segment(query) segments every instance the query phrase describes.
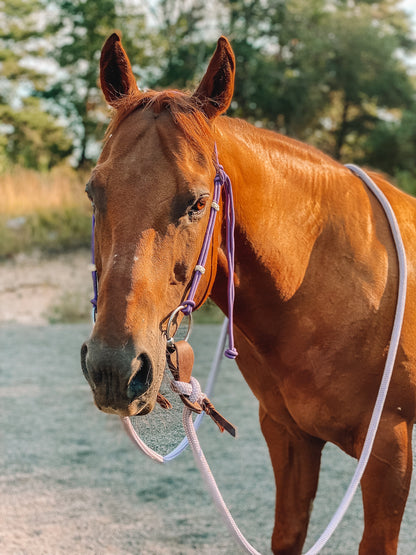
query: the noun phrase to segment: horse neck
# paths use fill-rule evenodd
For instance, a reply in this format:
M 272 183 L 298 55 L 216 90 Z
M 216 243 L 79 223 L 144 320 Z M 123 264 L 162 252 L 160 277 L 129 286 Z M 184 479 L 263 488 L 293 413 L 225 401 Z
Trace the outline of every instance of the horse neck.
M 244 122 L 221 117 L 215 128 L 215 134 L 220 160 L 232 181 L 236 213 L 236 270 L 237 298 L 254 309 L 259 298 L 259 292 L 284 302 L 292 297 L 302 283 L 315 242 L 330 215 L 327 200 L 328 184 L 333 181 L 335 174 L 340 179 L 340 171 L 350 180 L 350 173 L 337 163 L 315 149 L 271 132 L 259 130 Z M 224 256 L 220 252 L 217 277 L 211 296 L 225 310 L 224 286 L 227 270 Z

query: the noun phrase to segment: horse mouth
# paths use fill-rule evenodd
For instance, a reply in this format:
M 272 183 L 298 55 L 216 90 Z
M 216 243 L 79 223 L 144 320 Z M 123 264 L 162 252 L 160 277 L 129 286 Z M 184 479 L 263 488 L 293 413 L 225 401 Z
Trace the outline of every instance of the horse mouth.
M 151 412 L 154 408 L 154 404 L 140 399 L 135 402 L 131 403 L 127 408 L 114 408 L 110 406 L 105 406 L 105 404 L 100 404 L 100 402 L 94 395 L 94 402 L 98 409 L 105 413 L 110 414 L 117 415 L 121 418 L 128 417 L 143 416 Z
M 143 416 L 150 413 L 153 409 L 154 407 L 155 406 L 149 403 L 146 403 L 143 407 L 139 408 L 138 412 L 132 416 Z

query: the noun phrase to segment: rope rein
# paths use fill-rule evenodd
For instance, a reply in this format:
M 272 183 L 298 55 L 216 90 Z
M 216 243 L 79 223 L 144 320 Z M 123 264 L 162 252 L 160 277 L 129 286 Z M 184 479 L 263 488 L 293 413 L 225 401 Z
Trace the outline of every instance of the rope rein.
M 396 310 L 389 349 L 378 394 L 361 454 L 353 476 L 344 496 L 328 525 L 316 542 L 304 555 L 315 555 L 321 551 L 328 541 L 346 513 L 361 480 L 370 456 L 390 383 L 399 343 L 405 309 L 407 282 L 407 266 L 405 250 L 396 217 L 390 204 L 384 194 L 374 182 L 363 170 L 353 165 L 347 165 L 348 169 L 361 179 L 379 201 L 387 217 L 392 232 L 397 254 L 399 266 L 399 283 Z M 236 542 L 242 547 L 244 551 L 253 555 L 260 555 L 258 551 L 246 540 L 232 518 L 218 488 L 200 445 L 192 419 L 192 412 L 185 407 L 183 411 L 183 422 L 186 434 L 195 460 L 216 506 L 222 515 Z

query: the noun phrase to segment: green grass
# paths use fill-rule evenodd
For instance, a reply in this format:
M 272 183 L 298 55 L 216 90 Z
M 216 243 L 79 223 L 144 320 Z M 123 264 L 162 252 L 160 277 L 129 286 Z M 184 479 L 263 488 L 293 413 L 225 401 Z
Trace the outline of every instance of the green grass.
M 57 253 L 88 246 L 90 241 L 91 227 L 91 215 L 77 207 L 65 207 L 60 210 L 56 209 L 49 211 L 41 211 L 31 214 L 10 218 L 4 215 L 0 215 L 0 260 L 13 256 L 21 252 L 29 252 L 35 250 L 39 250 L 48 254 Z

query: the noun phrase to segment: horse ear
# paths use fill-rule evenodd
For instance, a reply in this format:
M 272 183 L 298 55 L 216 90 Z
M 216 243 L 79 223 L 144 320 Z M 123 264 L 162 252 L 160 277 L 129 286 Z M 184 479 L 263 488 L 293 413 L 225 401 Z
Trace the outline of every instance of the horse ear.
M 117 33 L 113 33 L 106 41 L 101 51 L 100 66 L 100 81 L 102 90 L 107 101 L 111 105 L 115 105 L 120 98 L 130 94 L 138 89 L 128 57 L 122 46 L 120 37 Z
M 231 102 L 234 89 L 235 67 L 235 57 L 229 41 L 222 35 L 218 41 L 216 50 L 210 62 L 207 70 L 199 86 L 193 96 L 198 98 L 202 104 L 202 109 L 205 113 L 208 119 L 213 119 L 227 110 Z

